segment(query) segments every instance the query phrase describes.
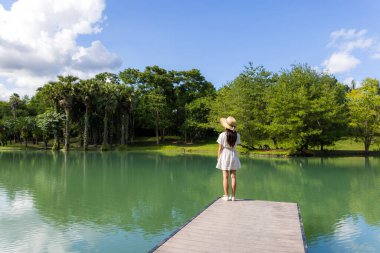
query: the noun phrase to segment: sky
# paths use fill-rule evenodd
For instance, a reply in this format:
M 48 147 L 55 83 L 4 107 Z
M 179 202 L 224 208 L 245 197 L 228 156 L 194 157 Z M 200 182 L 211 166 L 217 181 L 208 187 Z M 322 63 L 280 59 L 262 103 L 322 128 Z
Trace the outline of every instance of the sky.
M 349 83 L 354 80 L 360 83 L 365 77 L 380 78 L 380 0 L 322 0 L 318 1 L 304 0 L 152 0 L 32 0 L 0 0 L 0 100 L 7 100 L 12 93 L 33 95 L 37 88 L 61 75 L 73 74 L 83 78 L 89 78 L 97 73 L 107 71 L 117 73 L 126 68 L 137 68 L 141 70 L 150 65 L 157 65 L 169 70 L 187 70 L 195 68 L 199 69 L 206 79 L 219 88 L 238 76 L 251 61 L 255 65 L 262 65 L 268 70 L 277 72 L 291 68 L 292 64 L 305 63 L 318 70 L 335 75 L 340 82 Z

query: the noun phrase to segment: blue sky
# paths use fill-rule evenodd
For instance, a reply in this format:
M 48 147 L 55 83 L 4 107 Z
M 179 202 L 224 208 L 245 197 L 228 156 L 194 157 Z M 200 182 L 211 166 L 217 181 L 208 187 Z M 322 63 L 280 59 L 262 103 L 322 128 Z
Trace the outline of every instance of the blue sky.
M 107 25 L 98 37 L 108 48 L 122 56 L 124 66 L 141 68 L 155 64 L 170 69 L 180 69 L 199 68 L 206 77 L 219 87 L 226 82 L 235 78 L 249 61 L 275 71 L 286 68 L 295 63 L 307 63 L 313 66 L 321 67 L 322 62 L 330 56 L 335 49 L 327 48 L 331 32 L 343 29 L 367 30 L 369 35 L 378 38 L 380 34 L 380 1 L 263 1 L 203 1 L 186 1 L 164 0 L 162 1 L 108 1 L 105 13 L 108 18 Z M 355 54 L 363 57 L 362 63 L 352 70 L 336 75 L 342 79 L 352 76 L 359 80 L 367 76 L 380 77 L 380 60 L 368 60 L 360 50 Z
M 67 56 L 80 60 L 64 62 L 52 68 L 50 77 L 64 72 L 62 68 L 66 68 L 68 73 L 77 73 L 81 76 L 97 70 L 108 70 L 116 72 L 129 67 L 142 69 L 148 65 L 157 65 L 167 69 L 183 70 L 197 68 L 218 88 L 236 77 L 251 60 L 256 65 L 262 65 L 272 71 L 279 71 L 296 63 L 306 63 L 320 70 L 328 70 L 342 81 L 353 79 L 360 81 L 366 77 L 380 78 L 380 1 L 371 0 L 355 1 L 343 1 L 269 0 L 263 1 L 234 0 L 203 0 L 181 1 L 170 0 L 142 1 L 91 0 L 93 5 L 81 7 L 80 12 L 99 13 L 86 19 L 94 29 L 90 31 L 83 29 L 75 33 L 75 45 L 70 52 L 78 51 Z M 19 80 L 20 72 L 16 75 L 4 74 L 0 67 L 0 81 L 8 92 L 12 90 L 20 91 L 25 80 Z M 10 10 L 13 2 L 24 2 L 28 0 L 10 1 L 0 0 L 5 10 Z M 42 64 L 52 57 L 47 56 L 41 60 Z M 73 24 L 79 21 L 70 14 Z M 103 4 L 100 8 L 92 9 L 96 4 Z M 31 78 L 32 82 L 39 82 L 38 78 Z M 27 88 L 33 89 L 37 83 Z M 45 78 L 50 76 L 44 72 Z M 77 8 L 73 2 L 72 8 Z M 63 24 L 61 19 L 57 24 Z M 34 76 L 40 72 L 33 72 Z M 38 11 L 44 10 L 42 6 Z

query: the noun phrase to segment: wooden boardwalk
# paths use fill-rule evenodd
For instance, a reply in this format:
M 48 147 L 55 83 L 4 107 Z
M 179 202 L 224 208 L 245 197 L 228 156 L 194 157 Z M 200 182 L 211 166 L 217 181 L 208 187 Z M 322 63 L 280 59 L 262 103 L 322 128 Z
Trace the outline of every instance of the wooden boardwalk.
M 250 200 L 224 201 L 220 198 L 211 203 L 210 205 L 181 228 L 174 232 L 165 240 L 149 252 L 164 252 L 171 253 L 194 252 L 277 252 L 282 253 L 289 252 L 293 253 L 300 252 L 307 252 L 307 248 L 302 225 L 302 221 L 297 203 L 272 202 L 268 201 Z

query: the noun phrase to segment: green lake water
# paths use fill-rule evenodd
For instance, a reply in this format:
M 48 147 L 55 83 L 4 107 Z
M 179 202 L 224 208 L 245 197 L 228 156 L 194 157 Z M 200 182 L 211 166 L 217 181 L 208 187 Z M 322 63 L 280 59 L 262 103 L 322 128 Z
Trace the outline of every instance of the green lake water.
M 215 168 L 217 158 L 208 156 L 189 155 L 167 156 L 156 153 L 96 152 L 75 152 L 67 154 L 59 152 L 0 152 L 0 252 L 146 252 L 195 215 L 218 196 L 222 195 L 221 172 Z M 242 169 L 237 172 L 238 184 L 237 197 L 265 200 L 295 202 L 299 203 L 309 252 L 380 252 L 380 158 L 247 158 L 241 157 Z

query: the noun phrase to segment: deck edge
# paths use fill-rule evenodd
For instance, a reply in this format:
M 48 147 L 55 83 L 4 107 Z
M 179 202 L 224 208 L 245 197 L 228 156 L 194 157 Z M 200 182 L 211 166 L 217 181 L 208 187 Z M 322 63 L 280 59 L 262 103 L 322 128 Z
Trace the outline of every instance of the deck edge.
M 301 215 L 300 207 L 298 203 L 297 204 L 298 214 L 300 227 L 301 231 L 302 237 L 304 248 L 305 253 L 308 253 L 308 248 L 306 240 L 306 238 L 304 230 L 303 223 Z
M 219 199 L 221 198 L 219 197 L 218 197 L 212 201 L 207 205 L 199 212 L 194 216 L 186 222 L 181 226 L 175 230 L 168 236 L 163 240 L 152 248 L 152 249 L 148 251 L 148 253 L 152 253 L 155 251 L 170 239 L 181 230 L 186 226 L 193 220 L 199 216 L 202 213 L 209 207 Z

